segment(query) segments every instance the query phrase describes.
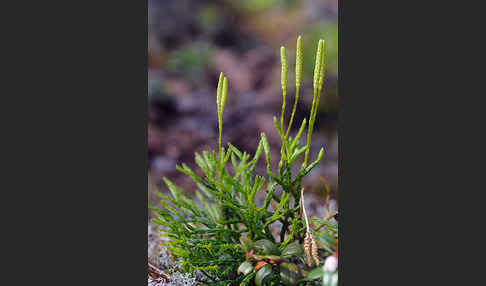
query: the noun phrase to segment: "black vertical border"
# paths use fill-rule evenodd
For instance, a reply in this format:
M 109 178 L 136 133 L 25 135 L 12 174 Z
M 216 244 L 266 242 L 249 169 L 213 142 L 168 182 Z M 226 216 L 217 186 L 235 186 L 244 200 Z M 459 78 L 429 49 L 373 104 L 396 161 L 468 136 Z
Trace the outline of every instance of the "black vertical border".
M 436 13 L 438 7 L 431 2 L 351 1 L 339 1 L 339 212 L 339 285 L 439 285 L 439 279 L 448 281 L 457 269 L 448 271 L 441 268 L 436 274 L 431 271 L 435 265 L 458 267 L 465 259 L 453 261 L 447 257 L 462 250 L 449 250 L 452 243 L 436 251 L 450 233 L 433 236 L 436 231 L 450 230 L 449 214 L 441 212 L 442 217 L 438 218 L 437 210 L 457 204 L 453 203 L 445 204 L 446 192 L 457 192 L 450 185 L 456 174 L 444 176 L 453 165 L 449 163 L 450 157 L 457 155 L 455 146 L 450 146 L 450 134 L 440 133 L 451 117 L 457 118 L 455 107 L 447 106 L 457 102 L 445 98 L 456 81 L 451 75 L 457 70 L 439 63 L 461 61 L 463 54 L 450 51 L 463 43 L 451 34 L 449 16 L 458 12 L 445 12 L 446 5 L 440 5 L 441 13 Z M 436 135 L 445 137 L 436 141 L 431 140 Z M 444 144 L 449 144 L 448 151 L 442 151 Z M 451 5 L 451 10 L 461 9 L 456 5 Z
M 20 168 L 22 175 L 16 182 L 20 191 L 12 192 L 20 196 L 10 204 L 14 207 L 16 230 L 2 229 L 16 241 L 7 245 L 13 254 L 2 254 L 12 267 L 4 272 L 4 280 L 12 274 L 13 283 L 1 283 L 7 285 L 31 283 L 57 285 L 147 285 L 147 61 L 148 19 L 147 0 L 131 1 L 87 1 L 78 2 L 23 3 L 20 14 L 11 23 L 21 23 L 25 30 L 18 32 L 16 39 L 4 39 L 24 51 L 19 55 L 10 57 L 20 61 L 15 65 L 21 68 L 22 83 L 15 86 L 22 92 L 11 93 L 30 109 L 21 112 L 15 111 L 11 121 L 17 121 L 21 114 L 27 122 L 23 127 L 13 127 L 26 134 L 25 138 L 16 137 L 17 142 L 25 142 L 22 150 L 13 150 L 16 162 L 33 162 L 30 166 L 25 164 Z M 21 44 L 19 38 L 27 40 Z
M 343 216 L 344 218 L 345 200 L 343 194 L 344 185 L 343 178 L 343 134 L 344 130 L 343 117 L 344 113 L 343 96 L 344 89 L 343 76 L 343 25 L 343 1 L 339 1 L 338 6 L 338 92 L 339 100 L 338 123 L 338 174 L 339 196 L 339 216 L 338 235 L 339 239 L 338 250 L 338 257 L 339 285 L 344 285 L 344 275 L 343 271 L 344 255 L 343 239 L 344 227 Z

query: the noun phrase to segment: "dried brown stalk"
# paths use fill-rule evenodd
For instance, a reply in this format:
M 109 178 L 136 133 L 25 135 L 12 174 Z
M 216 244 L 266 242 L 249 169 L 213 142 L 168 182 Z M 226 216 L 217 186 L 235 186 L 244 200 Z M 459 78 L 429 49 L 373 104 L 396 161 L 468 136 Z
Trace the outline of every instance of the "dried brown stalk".
M 319 267 L 318 250 L 317 245 L 315 240 L 312 236 L 311 238 L 311 254 L 314 261 L 317 267 L 318 265 Z
M 304 249 L 306 260 L 307 265 L 310 267 L 312 266 L 311 255 L 311 240 L 310 233 L 308 232 L 306 232 L 306 235 L 304 239 Z
M 304 200 L 304 188 L 302 188 L 301 193 L 301 201 L 303 213 L 306 223 L 306 234 L 304 240 L 304 251 L 307 265 L 310 267 L 312 266 L 312 259 L 317 266 L 319 266 L 318 251 L 317 245 L 315 240 L 309 230 L 310 228 L 308 218 L 306 212 Z
M 331 190 L 327 181 L 324 177 L 320 176 L 319 175 L 320 179 L 324 185 L 326 191 L 325 206 L 326 216 L 324 217 L 329 217 L 330 215 L 330 207 L 329 202 L 330 200 Z
M 169 281 L 170 281 L 169 277 L 156 267 L 154 266 L 150 263 L 148 263 L 148 274 L 154 279 L 158 279 L 162 278 L 168 282 Z

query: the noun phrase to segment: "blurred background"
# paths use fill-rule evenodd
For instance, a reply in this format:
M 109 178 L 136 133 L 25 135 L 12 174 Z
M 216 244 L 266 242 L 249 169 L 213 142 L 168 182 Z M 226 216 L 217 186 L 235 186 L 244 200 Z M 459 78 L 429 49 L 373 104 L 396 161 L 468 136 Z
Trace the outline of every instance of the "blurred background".
M 280 45 L 286 46 L 289 65 L 287 111 L 292 107 L 295 94 L 295 49 L 297 36 L 302 34 L 304 53 L 304 71 L 297 112 L 293 126 L 293 136 L 297 131 L 303 118 L 309 116 L 313 92 L 312 82 L 316 48 L 319 38 L 325 39 L 327 48 L 327 67 L 325 83 L 312 141 L 312 151 L 309 159 L 315 159 L 320 148 L 324 146 L 326 154 L 320 164 L 309 174 L 304 182 L 306 189 L 306 203 L 313 215 L 324 216 L 324 196 L 325 190 L 321 176 L 330 184 L 333 199 L 337 199 L 338 181 L 338 140 L 337 133 L 338 95 L 338 0 L 148 0 L 148 90 L 149 106 L 148 110 L 149 204 L 158 205 L 155 191 L 167 191 L 160 179 L 165 175 L 189 194 L 194 187 L 191 181 L 175 169 L 176 164 L 186 163 L 195 170 L 194 153 L 204 150 L 216 150 L 218 134 L 216 104 L 216 89 L 220 71 L 229 79 L 229 93 L 223 117 L 223 143 L 230 142 L 239 148 L 253 154 L 260 139 L 259 134 L 265 131 L 273 151 L 272 158 L 279 157 L 280 140 L 274 127 L 272 117 L 280 115 L 282 97 L 280 85 Z M 261 159 L 262 166 L 256 171 L 265 175 L 265 167 Z M 286 114 L 287 122 L 290 114 Z

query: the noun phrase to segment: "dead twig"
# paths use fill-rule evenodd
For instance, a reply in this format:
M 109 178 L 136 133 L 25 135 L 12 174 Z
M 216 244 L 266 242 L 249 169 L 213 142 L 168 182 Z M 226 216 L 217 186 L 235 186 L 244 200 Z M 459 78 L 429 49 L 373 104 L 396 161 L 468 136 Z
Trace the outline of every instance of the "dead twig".
M 167 281 L 168 282 L 170 281 L 169 277 L 156 267 L 154 266 L 150 263 L 148 263 L 148 274 L 154 279 L 159 279 L 161 278 Z

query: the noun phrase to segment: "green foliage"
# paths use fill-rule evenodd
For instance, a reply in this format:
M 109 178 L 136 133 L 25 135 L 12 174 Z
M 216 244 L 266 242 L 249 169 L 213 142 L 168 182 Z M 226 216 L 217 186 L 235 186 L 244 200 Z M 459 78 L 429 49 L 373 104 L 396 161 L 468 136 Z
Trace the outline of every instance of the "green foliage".
M 211 280 L 211 285 L 248 285 L 253 282 L 257 285 L 296 285 L 300 279 L 306 279 L 301 271 L 304 266 L 302 242 L 305 232 L 305 224 L 300 216 L 300 200 L 303 177 L 309 173 L 320 161 L 324 154 L 324 148 L 320 151 L 318 157 L 308 165 L 310 142 L 322 88 L 325 66 L 325 43 L 320 39 L 317 51 L 314 80 L 314 96 L 309 119 L 304 119 L 298 132 L 294 138 L 288 136 L 298 101 L 297 95 L 287 129 L 284 124 L 288 66 L 284 46 L 281 50 L 283 103 L 280 121 L 274 117 L 274 122 L 281 141 L 281 150 L 276 172 L 273 171 L 275 162 L 270 155 L 270 148 L 266 135 L 262 133 L 256 152 L 253 156 L 238 149 L 229 142 L 226 147 L 222 145 L 223 114 L 228 92 L 228 79 L 221 73 L 219 79 L 216 98 L 219 130 L 218 151 L 195 153 L 195 161 L 204 175 L 199 175 L 184 164 L 177 166 L 178 170 L 191 178 L 197 186 L 195 193 L 203 207 L 197 206 L 192 199 L 188 198 L 168 179 L 163 178 L 171 193 L 171 197 L 160 193 L 162 209 L 151 207 L 156 213 L 157 218 L 153 221 L 161 226 L 160 232 L 170 239 L 165 245 L 185 271 L 192 273 L 198 269 Z M 324 252 L 332 253 L 337 233 L 337 226 L 327 221 L 317 219 L 318 225 L 313 230 L 313 235 L 322 240 L 319 246 Z M 296 85 L 298 93 L 302 71 L 302 40 L 300 36 L 297 41 L 297 56 Z M 262 177 L 254 174 L 254 170 L 260 159 L 264 152 L 267 169 L 267 177 Z M 264 204 L 258 208 L 255 197 L 258 192 L 265 192 Z M 294 164 L 303 157 L 303 163 L 296 174 L 292 174 Z M 304 145 L 300 141 L 301 137 L 307 126 L 307 140 Z M 275 237 L 270 228 L 276 228 L 279 235 Z M 274 209 L 269 208 L 270 204 L 276 205 Z M 319 229 L 325 227 L 324 232 Z
M 207 4 L 209 5 L 205 5 L 199 10 L 198 17 L 199 23 L 204 31 L 208 31 L 213 32 L 219 29 L 221 25 L 220 23 L 220 19 L 219 14 L 222 13 L 219 9 L 218 5 L 211 5 Z
M 177 75 L 183 75 L 191 77 L 197 77 L 202 75 L 208 68 L 212 57 L 213 51 L 211 47 L 205 44 L 201 43 L 194 43 L 183 47 L 179 50 L 173 52 L 169 57 L 167 64 L 167 69 L 169 73 Z
M 276 5 L 280 5 L 291 6 L 295 4 L 296 0 L 240 0 L 236 1 L 232 0 L 225 0 L 229 3 L 236 6 L 245 11 L 256 13 L 269 9 L 276 6 Z

